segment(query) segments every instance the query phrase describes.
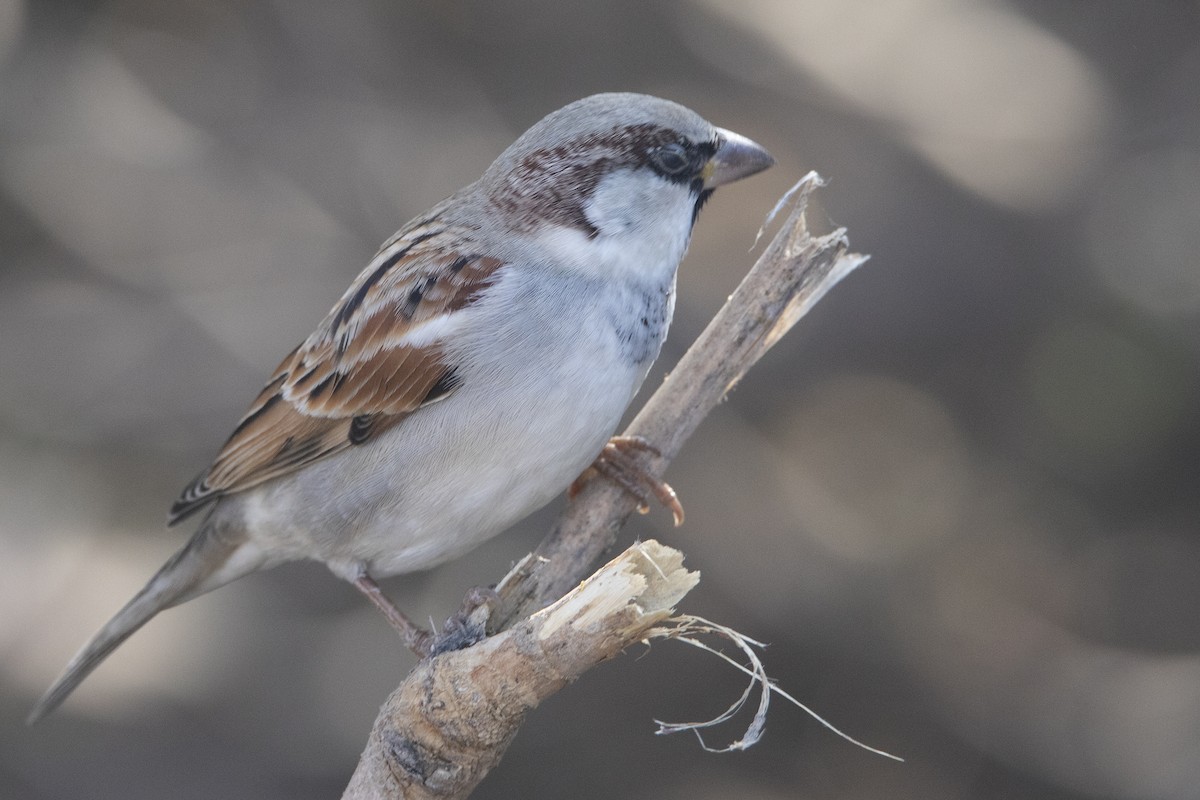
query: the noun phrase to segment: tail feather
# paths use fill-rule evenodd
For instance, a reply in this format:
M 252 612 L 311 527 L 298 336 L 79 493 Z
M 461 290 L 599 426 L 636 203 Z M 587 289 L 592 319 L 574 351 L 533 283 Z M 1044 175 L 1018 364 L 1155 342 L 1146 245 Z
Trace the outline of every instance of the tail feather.
M 201 526 L 185 546 L 167 561 L 151 579 L 74 657 L 61 675 L 36 704 L 26 719 L 31 726 L 59 706 L 90 673 L 123 642 L 159 612 L 199 595 L 255 570 L 264 564 L 256 548 L 241 535 L 216 526 L 210 519 Z

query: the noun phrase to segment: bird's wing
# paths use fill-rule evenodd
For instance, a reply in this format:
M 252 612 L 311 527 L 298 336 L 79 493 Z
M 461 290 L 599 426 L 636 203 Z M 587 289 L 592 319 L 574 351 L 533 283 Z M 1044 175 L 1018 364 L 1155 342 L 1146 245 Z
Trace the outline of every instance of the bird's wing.
M 186 487 L 170 510 L 169 521 L 175 523 L 215 498 L 244 490 L 296 470 L 349 447 L 363 445 L 416 410 L 453 392 L 460 381 L 443 345 L 463 318 L 457 314 L 471 305 L 494 280 L 503 261 L 474 252 L 464 232 L 442 226 L 435 217 L 408 226 L 382 247 L 314 333 L 282 361 L 209 468 Z

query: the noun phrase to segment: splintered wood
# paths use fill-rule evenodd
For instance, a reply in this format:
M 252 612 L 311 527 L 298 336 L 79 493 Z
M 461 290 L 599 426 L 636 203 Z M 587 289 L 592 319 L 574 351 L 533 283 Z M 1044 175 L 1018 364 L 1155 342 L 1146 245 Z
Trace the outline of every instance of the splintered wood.
M 598 663 L 643 639 L 649 630 L 671 616 L 677 603 L 699 581 L 699 573 L 684 569 L 682 553 L 651 540 L 630 547 L 558 601 L 506 631 L 463 650 L 446 653 L 420 663 L 385 703 L 343 798 L 449 798 L 465 796 L 499 760 L 529 710 Z

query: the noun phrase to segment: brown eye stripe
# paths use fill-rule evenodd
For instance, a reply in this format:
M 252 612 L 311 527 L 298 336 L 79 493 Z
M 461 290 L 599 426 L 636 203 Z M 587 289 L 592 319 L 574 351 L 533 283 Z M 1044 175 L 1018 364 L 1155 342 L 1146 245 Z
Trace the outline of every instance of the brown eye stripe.
M 490 198 L 493 203 L 522 222 L 527 229 L 541 221 L 578 228 L 592 238 L 598 233 L 588 220 L 583 209 L 603 176 L 618 168 L 634 168 L 648 165 L 651 152 L 668 143 L 682 141 L 679 132 L 650 122 L 615 128 L 609 131 L 582 136 L 557 146 L 534 150 L 524 157 L 508 176 L 506 181 L 494 189 Z

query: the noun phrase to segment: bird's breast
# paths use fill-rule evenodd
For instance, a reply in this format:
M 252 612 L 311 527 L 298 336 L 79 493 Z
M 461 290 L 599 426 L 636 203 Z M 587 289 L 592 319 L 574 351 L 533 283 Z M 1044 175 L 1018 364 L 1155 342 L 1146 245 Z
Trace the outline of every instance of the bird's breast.
M 607 319 L 617 346 L 617 357 L 639 367 L 647 368 L 656 359 L 667 334 L 674 307 L 674 281 L 658 285 L 636 285 L 625 287 L 618 299 L 611 303 L 608 309 Z
M 410 415 L 375 441 L 352 448 L 255 492 L 248 508 L 263 522 L 262 534 L 301 553 L 337 565 L 363 563 L 378 577 L 432 567 L 475 546 L 555 498 L 590 464 L 615 429 L 660 349 L 671 315 L 674 286 L 600 282 L 570 274 L 552 275 L 514 272 L 503 275 L 488 295 L 462 313 L 469 314 L 446 350 L 462 381 L 451 395 Z

